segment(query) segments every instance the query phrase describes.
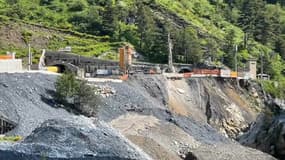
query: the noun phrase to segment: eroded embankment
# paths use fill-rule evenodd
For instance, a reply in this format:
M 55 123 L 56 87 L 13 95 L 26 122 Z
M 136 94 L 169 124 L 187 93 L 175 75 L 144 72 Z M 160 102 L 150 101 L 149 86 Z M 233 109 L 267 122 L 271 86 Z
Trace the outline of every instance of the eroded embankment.
M 32 74 L 24 74 L 1 74 L 1 91 L 0 95 L 1 113 L 18 122 L 17 128 L 8 133 L 29 137 L 18 144 L 1 144 L 0 150 L 2 157 L 6 155 L 8 159 L 16 155 L 32 157 L 36 159 L 42 155 L 48 159 L 56 158 L 69 159 L 75 158 L 88 159 L 105 159 L 103 157 L 129 159 L 150 159 L 149 156 L 154 159 L 183 159 L 189 157 L 206 160 L 215 159 L 275 159 L 270 156 L 259 151 L 245 147 L 226 137 L 235 136 L 255 118 L 255 112 L 241 96 L 227 83 L 212 79 L 198 79 L 175 81 L 168 80 L 160 75 L 152 75 L 132 76 L 127 82 L 121 83 L 106 82 L 102 83 L 94 82 L 97 86 L 107 86 L 114 91 L 112 95 L 100 97 L 100 110 L 98 114 L 98 124 L 91 119 L 70 113 L 63 108 L 58 108 L 51 95 L 54 91 L 55 76 L 36 73 Z M 225 88 L 229 89 L 231 94 L 225 93 Z M 118 133 L 108 125 L 110 125 L 122 133 Z
M 254 120 L 257 113 L 250 103 L 240 96 L 229 83 L 213 79 L 198 79 L 174 81 L 168 80 L 161 76 L 143 76 L 132 76 L 128 82 L 121 84 L 101 84 L 112 86 L 118 92 L 111 99 L 107 99 L 101 110 L 101 118 L 111 122 L 112 125 L 119 130 L 134 143 L 143 148 L 145 152 L 157 159 L 164 155 L 164 159 L 177 159 L 184 158 L 188 155 L 194 155 L 200 159 L 224 159 L 222 158 L 231 159 L 269 159 L 271 157 L 253 149 L 246 148 L 226 137 L 230 137 L 234 138 Z
M 256 118 L 259 113 L 257 110 L 258 106 L 253 105 L 250 100 L 245 98 L 240 91 L 239 91 L 228 81 L 221 80 L 215 79 L 190 79 L 188 80 L 172 81 L 168 81 L 167 83 L 169 99 L 169 106 L 172 111 L 180 115 L 189 116 L 203 123 L 207 123 L 218 130 L 218 131 L 231 138 L 236 138 L 240 133 L 248 128 L 249 124 L 253 122 Z

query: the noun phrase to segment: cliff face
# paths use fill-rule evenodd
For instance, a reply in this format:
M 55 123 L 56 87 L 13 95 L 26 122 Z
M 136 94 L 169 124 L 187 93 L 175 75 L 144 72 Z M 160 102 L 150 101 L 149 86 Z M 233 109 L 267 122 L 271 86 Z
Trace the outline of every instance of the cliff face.
M 169 82 L 170 89 L 170 93 L 169 97 L 173 97 L 170 102 L 170 108 L 172 108 L 174 112 L 179 112 L 184 109 L 183 114 L 187 116 L 193 117 L 197 120 L 210 125 L 226 136 L 234 139 L 244 130 L 249 127 L 249 124 L 254 121 L 258 113 L 257 108 L 259 106 L 254 106 L 250 100 L 245 98 L 247 96 L 240 91 L 233 85 L 234 82 L 220 80 L 214 79 L 190 79 L 190 80 L 178 82 Z M 184 93 L 180 93 L 179 90 L 180 89 L 184 90 Z M 180 102 L 182 104 L 173 103 L 173 101 Z
M 148 154 L 160 160 L 162 155 L 167 159 L 182 158 L 194 156 L 198 159 L 220 159 L 224 158 L 233 159 L 263 158 L 261 157 L 255 157 L 255 150 L 244 147 L 233 141 L 239 135 L 246 131 L 259 114 L 264 107 L 258 94 L 256 89 L 252 86 L 248 86 L 244 89 L 238 90 L 234 82 L 215 79 L 198 79 L 180 80 L 174 81 L 165 79 L 163 76 L 148 76 L 132 76 L 127 83 L 119 84 L 101 84 L 104 85 L 111 85 L 118 93 L 106 102 L 103 106 L 100 114 L 101 118 L 110 121 L 111 125 L 119 130 L 134 143 L 143 149 Z M 266 159 L 271 159 L 268 157 L 262 157 Z
M 244 134 L 239 137 L 238 136 L 238 141 L 243 145 L 258 149 L 264 152 L 268 153 L 277 157 L 280 159 L 284 159 L 285 157 L 285 132 L 284 123 L 285 125 L 284 107 L 283 109 L 284 104 L 282 104 L 280 100 L 276 101 L 276 99 L 272 99 L 269 95 L 266 102 L 268 107 L 266 111 L 258 116 L 257 120 L 253 123 L 248 131 Z

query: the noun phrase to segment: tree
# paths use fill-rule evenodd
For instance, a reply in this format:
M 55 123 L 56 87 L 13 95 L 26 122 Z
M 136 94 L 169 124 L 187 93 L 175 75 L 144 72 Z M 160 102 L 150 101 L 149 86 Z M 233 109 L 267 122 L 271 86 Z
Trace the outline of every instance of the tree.
M 56 96 L 58 100 L 63 101 L 68 99 L 69 98 L 74 98 L 74 97 L 77 93 L 79 87 L 79 83 L 74 74 L 70 73 L 66 73 L 61 76 L 59 76 L 55 84 L 56 90 Z
M 281 57 L 285 60 L 285 35 L 281 35 L 277 38 L 279 39 L 274 43 L 276 43 L 275 46 L 276 46 L 275 50 L 279 53 Z
M 248 33 L 251 35 L 253 35 L 255 31 L 257 25 L 260 21 L 259 20 L 263 18 L 265 9 L 265 2 L 262 0 L 254 0 L 246 1 L 247 0 L 243 1 L 241 8 L 241 15 L 239 19 L 239 23 L 240 25 L 246 33 Z
M 272 48 L 274 48 L 274 44 L 277 39 L 277 38 L 281 32 L 281 21 L 280 17 L 282 8 L 278 5 L 267 5 L 262 17 L 259 18 L 256 22 L 256 29 L 254 33 L 255 39 L 262 43 L 262 44 L 270 46 Z
M 151 12 L 150 8 L 144 5 L 143 2 L 139 1 L 138 1 L 136 5 L 137 5 L 137 20 L 138 32 L 140 36 L 139 47 L 140 50 L 144 50 L 147 49 L 146 52 L 148 52 L 148 49 L 151 48 L 152 45 L 153 33 L 155 29 L 155 22 L 152 15 L 151 16 Z
M 223 57 L 223 63 L 229 67 L 233 69 L 235 68 L 235 61 L 234 56 L 235 58 L 234 53 L 235 55 L 234 50 L 235 45 L 237 45 L 234 40 L 235 34 L 234 30 L 230 30 L 227 34 L 225 38 L 226 42 L 226 43 L 223 48 L 223 49 L 225 53 L 225 55 Z
M 20 1 L 18 0 L 5 0 L 7 4 L 12 5 L 16 4 Z
M 181 29 L 176 32 L 175 39 L 175 53 L 179 55 L 183 55 L 185 60 L 184 62 L 187 63 L 197 64 L 197 63 L 201 62 L 202 59 L 204 54 L 202 50 L 202 48 L 198 39 L 198 37 L 196 31 L 191 29 L 192 28 L 184 28 L 186 29 Z
M 96 95 L 95 94 L 95 88 L 92 87 L 88 85 L 86 81 L 76 79 L 75 75 L 71 73 L 64 73 L 63 75 L 59 76 L 55 84 L 56 90 L 56 97 L 55 97 L 58 102 L 64 104 L 64 105 L 70 107 L 67 109 L 72 109 L 78 112 L 87 116 L 93 116 L 97 113 L 98 109 L 97 104 L 98 99 Z
M 97 105 L 99 100 L 95 94 L 95 88 L 88 85 L 86 81 L 85 80 L 81 80 L 80 82 L 79 80 L 79 87 L 75 95 L 75 106 L 80 112 L 81 113 L 87 116 L 92 116 L 96 115 L 98 111 L 98 107 Z
M 75 26 L 78 31 L 95 35 L 100 35 L 100 33 L 102 30 L 102 18 L 100 15 L 100 8 L 95 6 L 92 6 L 87 10 L 82 13 L 74 13 L 68 20 L 69 22 Z
M 68 4 L 68 10 L 71 11 L 76 12 L 83 11 L 87 6 L 86 2 L 81 0 L 71 0 L 73 1 L 69 1 Z

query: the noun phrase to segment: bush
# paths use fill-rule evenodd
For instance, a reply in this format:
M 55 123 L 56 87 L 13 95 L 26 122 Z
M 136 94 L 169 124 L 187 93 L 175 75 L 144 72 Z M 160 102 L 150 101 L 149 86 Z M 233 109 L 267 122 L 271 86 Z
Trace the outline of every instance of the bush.
M 74 1 L 69 1 L 70 3 L 68 5 L 68 10 L 71 11 L 76 12 L 83 11 L 87 6 L 86 2 L 81 0 L 72 0 Z
M 40 0 L 40 5 L 48 5 L 53 4 L 51 3 L 55 0 Z
M 279 82 L 269 81 L 263 81 L 261 82 L 263 87 L 263 88 L 265 91 L 265 92 L 269 94 L 275 98 L 283 98 L 285 97 L 285 93 L 283 87 L 284 89 L 284 84 Z M 279 85 L 276 85 L 277 84 Z
M 56 86 L 56 91 L 57 99 L 61 101 L 67 100 L 69 98 L 73 98 L 76 94 L 79 87 L 79 83 L 74 74 L 70 73 L 65 73 L 57 79 L 55 86 Z
M 96 95 L 95 94 L 95 88 L 87 84 L 87 82 L 83 80 L 80 80 L 76 79 L 75 75 L 71 73 L 64 73 L 63 75 L 58 78 L 55 85 L 56 87 L 56 100 L 60 103 L 64 104 L 68 109 L 72 109 L 78 112 L 87 116 L 95 116 L 97 112 L 98 109 L 97 104 L 98 99 Z

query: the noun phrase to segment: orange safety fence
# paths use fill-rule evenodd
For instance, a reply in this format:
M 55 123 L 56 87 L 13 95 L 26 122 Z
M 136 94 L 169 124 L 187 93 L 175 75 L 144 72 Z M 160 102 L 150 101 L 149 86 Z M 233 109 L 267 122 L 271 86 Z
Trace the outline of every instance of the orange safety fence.
M 195 74 L 199 74 L 214 75 L 219 75 L 220 74 L 220 70 L 218 69 L 211 69 L 213 70 L 209 69 L 194 69 L 193 72 Z
M 192 75 L 192 73 L 190 72 L 186 73 L 184 73 L 184 78 L 190 78 Z

